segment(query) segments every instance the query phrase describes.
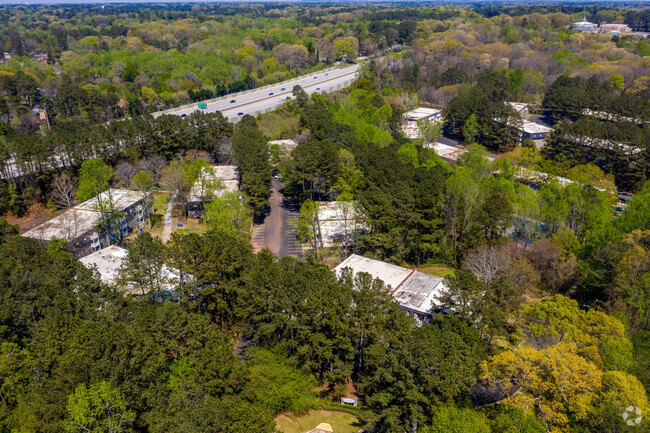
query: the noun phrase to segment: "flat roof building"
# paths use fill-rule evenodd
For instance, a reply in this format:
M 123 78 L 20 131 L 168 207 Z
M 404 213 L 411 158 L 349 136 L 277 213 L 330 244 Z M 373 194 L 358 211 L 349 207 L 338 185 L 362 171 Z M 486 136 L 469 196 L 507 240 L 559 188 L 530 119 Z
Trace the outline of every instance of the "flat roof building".
M 297 148 L 298 143 L 292 139 L 284 139 L 280 140 L 276 140 L 270 141 L 267 144 L 270 148 L 275 145 L 279 146 L 281 152 L 287 154 L 291 152 L 296 146 Z
M 362 223 L 362 214 L 358 211 L 356 202 L 350 201 L 329 201 L 327 202 L 317 202 L 318 206 L 318 216 L 321 235 L 321 242 L 323 247 L 331 247 L 336 245 L 347 238 L 351 238 L 355 234 L 367 230 L 367 226 Z
M 528 116 L 529 110 L 529 104 L 517 102 L 507 102 L 507 104 L 511 106 L 514 110 L 523 116 Z
M 404 115 L 407 121 L 412 121 L 416 122 L 419 120 L 426 119 L 432 122 L 437 122 L 442 118 L 443 110 L 439 109 L 422 107 L 418 107 L 418 108 L 408 111 Z
M 128 234 L 135 227 L 143 226 L 145 220 L 151 212 L 151 194 L 144 195 L 139 192 L 122 189 L 112 189 L 67 210 L 59 215 L 34 228 L 22 235 L 46 242 L 56 239 L 63 239 L 69 243 L 65 247 L 78 256 L 82 257 L 100 249 Z M 118 233 L 100 233 L 98 226 L 102 219 L 102 213 L 99 206 L 100 200 L 103 204 L 112 201 L 115 210 L 124 214 L 118 224 Z
M 522 139 L 530 139 L 536 142 L 538 146 L 542 145 L 543 141 L 554 128 L 547 126 L 534 122 L 528 120 L 524 120 L 522 126 Z
M 602 23 L 598 29 L 599 33 L 622 34 L 627 34 L 632 33 L 632 29 L 628 25 L 624 24 L 619 24 L 615 23 L 609 24 Z
M 400 305 L 400 309 L 406 312 L 420 322 L 427 320 L 437 305 L 437 298 L 442 292 L 445 286 L 443 278 L 388 263 L 353 254 L 336 267 L 334 270 L 339 276 L 345 268 L 350 268 L 354 275 L 362 272 L 382 281 L 387 285 L 392 296 Z
M 118 281 L 121 268 L 128 254 L 128 250 L 114 245 L 95 252 L 80 259 L 81 263 L 89 269 L 96 269 L 100 276 L 103 283 L 110 285 L 116 285 Z M 163 266 L 162 271 L 162 276 L 166 282 L 165 286 L 167 290 L 173 290 L 174 282 L 179 279 L 179 270 Z
M 227 192 L 235 192 L 239 190 L 239 178 L 237 172 L 237 167 L 232 165 L 225 165 L 223 166 L 213 166 L 205 167 L 201 172 L 198 179 L 193 186 L 188 197 L 188 210 L 191 215 L 197 217 L 202 215 L 203 211 L 202 203 L 208 198 L 215 197 L 220 197 Z

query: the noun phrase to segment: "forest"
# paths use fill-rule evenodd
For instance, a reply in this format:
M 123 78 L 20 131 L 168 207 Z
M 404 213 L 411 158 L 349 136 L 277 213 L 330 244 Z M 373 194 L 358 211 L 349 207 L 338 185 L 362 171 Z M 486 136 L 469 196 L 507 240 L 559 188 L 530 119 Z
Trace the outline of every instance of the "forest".
M 0 65 L 0 149 L 0 432 L 281 432 L 278 419 L 321 411 L 353 415 L 351 431 L 447 433 L 635 432 L 649 430 L 650 339 L 650 45 L 642 35 L 582 33 L 568 26 L 586 16 L 591 22 L 625 23 L 638 32 L 649 31 L 650 9 L 591 5 L 463 6 L 300 5 L 238 4 L 2 6 L 0 16 L 4 60 Z M 25 231 L 112 187 L 151 193 L 155 212 L 141 231 L 119 239 L 128 252 L 115 284 L 107 284 L 75 257 L 64 238 L 45 243 L 22 235 Z M 156 110 L 274 83 L 333 65 L 337 61 L 361 63 L 354 86 L 327 95 L 294 89 L 295 97 L 272 112 L 231 123 L 220 113 L 151 116 Z M 366 274 L 330 270 L 352 253 L 444 277 L 444 287 L 424 324 L 403 313 L 385 283 Z M 284 197 L 297 207 L 296 240 L 305 247 L 303 257 L 276 257 L 269 249 L 253 250 L 253 228 L 269 214 L 272 181 L 282 181 Z M 189 217 L 188 201 L 206 166 L 236 164 L 240 190 L 205 200 L 202 218 Z M 326 247 L 319 236 L 318 208 L 323 201 L 351 204 L 350 214 L 363 228 Z M 518 133 L 523 117 L 508 102 L 521 102 L 553 128 L 541 147 Z M 442 109 L 444 121 L 417 123 L 418 138 L 404 135 L 404 113 L 420 106 Z M 438 139 L 456 143 L 463 153 L 451 162 L 433 149 Z M 179 225 L 164 242 L 162 215 L 168 205 Z M 276 139 L 294 139 L 296 147 L 288 153 L 266 144 Z M 352 392 L 359 398 L 359 407 L 340 406 L 338 399 Z M 621 205 L 619 192 L 632 198 Z

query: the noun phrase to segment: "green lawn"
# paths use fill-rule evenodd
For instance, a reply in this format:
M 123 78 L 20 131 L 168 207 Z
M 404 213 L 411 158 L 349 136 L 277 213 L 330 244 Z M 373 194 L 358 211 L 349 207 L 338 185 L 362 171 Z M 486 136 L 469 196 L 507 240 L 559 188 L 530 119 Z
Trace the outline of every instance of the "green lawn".
M 438 276 L 443 277 L 443 278 L 452 275 L 454 275 L 455 270 L 453 268 L 433 266 L 429 266 L 431 267 L 424 267 L 418 268 L 419 271 Z
M 301 416 L 297 416 L 290 414 L 284 414 L 277 417 L 276 420 L 277 430 L 282 433 L 303 433 L 315 428 L 319 423 L 328 423 L 332 426 L 334 433 L 357 433 L 362 427 L 352 425 L 357 422 L 357 418 L 353 415 L 343 412 L 320 410 L 315 410 Z

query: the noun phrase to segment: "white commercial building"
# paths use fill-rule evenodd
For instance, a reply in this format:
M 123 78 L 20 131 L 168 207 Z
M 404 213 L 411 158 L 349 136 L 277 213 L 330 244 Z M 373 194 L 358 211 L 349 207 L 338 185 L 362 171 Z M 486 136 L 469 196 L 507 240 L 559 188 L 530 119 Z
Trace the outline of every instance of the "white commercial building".
M 384 282 L 388 288 L 392 297 L 400 304 L 400 309 L 406 312 L 420 322 L 426 321 L 437 307 L 437 297 L 441 295 L 445 287 L 444 279 L 440 277 L 380 261 L 353 254 L 335 268 L 334 271 L 340 276 L 344 269 L 349 268 L 355 277 L 358 273 L 365 273 Z
M 34 238 L 45 242 L 49 242 L 54 239 L 62 239 L 67 241 L 66 248 L 81 257 L 101 249 L 125 236 L 134 228 L 143 226 L 146 219 L 152 211 L 152 195 L 124 189 L 112 189 L 67 210 L 59 215 L 34 228 L 23 234 L 23 236 Z M 112 230 L 99 230 L 98 226 L 102 223 L 103 216 L 111 207 L 122 215 L 120 221 L 110 221 L 113 225 Z

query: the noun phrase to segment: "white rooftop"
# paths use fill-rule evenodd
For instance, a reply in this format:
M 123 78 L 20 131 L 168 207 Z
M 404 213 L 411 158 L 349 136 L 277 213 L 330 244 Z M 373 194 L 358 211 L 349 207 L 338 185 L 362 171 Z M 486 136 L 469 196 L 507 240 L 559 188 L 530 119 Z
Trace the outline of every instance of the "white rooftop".
M 548 133 L 553 130 L 553 128 L 534 122 L 527 120 L 523 120 L 522 128 L 525 132 L 530 133 Z
M 415 121 L 429 117 L 437 114 L 442 112 L 444 110 L 431 108 L 422 107 L 418 107 L 418 108 L 408 111 L 404 115 L 408 120 Z
M 280 148 L 281 149 L 288 152 L 292 150 L 296 147 L 297 147 L 297 143 L 292 139 L 284 139 L 280 140 L 276 140 L 270 141 L 266 144 L 270 147 L 277 144 Z
M 364 272 L 369 274 L 374 278 L 382 280 L 389 288 L 391 292 L 406 280 L 413 270 L 402 267 L 377 260 L 371 259 L 360 255 L 352 254 L 335 268 L 334 270 L 338 275 L 344 268 L 349 267 L 355 275 L 360 272 Z
M 518 112 L 528 108 L 529 104 L 516 102 L 507 102 L 510 106 Z
M 445 159 L 456 161 L 460 155 L 467 150 L 460 148 L 443 144 L 437 142 L 432 146 L 436 153 L 440 156 Z
M 93 253 L 80 259 L 81 263 L 89 269 L 96 267 L 101 277 L 102 282 L 112 285 L 116 283 L 119 275 L 119 270 L 121 267 L 124 259 L 128 253 L 126 249 L 113 245 Z
M 239 182 L 237 172 L 237 167 L 232 165 L 225 165 L 223 166 L 210 166 L 203 169 L 199 176 L 199 180 L 197 180 L 191 190 L 188 198 L 188 202 L 196 202 L 200 201 L 201 188 L 200 183 L 202 179 L 206 181 L 213 181 L 220 179 L 223 183 L 224 189 L 217 188 L 212 191 L 213 196 L 220 197 L 225 192 L 236 192 L 239 188 Z
M 115 285 L 118 280 L 120 271 L 129 250 L 113 245 L 79 259 L 87 268 L 91 269 L 96 268 L 101 277 L 102 282 L 109 285 Z M 162 274 L 168 283 L 168 288 L 172 289 L 172 283 L 179 278 L 179 271 L 173 268 L 163 266 Z
M 444 279 L 440 277 L 380 261 L 353 254 L 336 267 L 334 270 L 339 276 L 344 268 L 350 268 L 354 275 L 361 272 L 369 273 L 373 278 L 382 280 L 389 288 L 392 296 L 399 303 L 401 308 L 410 313 L 416 313 L 422 315 L 429 315 L 436 304 L 436 300 L 444 286 Z
M 327 202 L 317 202 L 319 210 L 318 216 L 323 246 L 328 247 L 335 245 L 336 240 L 348 235 L 368 229 L 361 220 L 362 216 L 357 207 L 356 202 L 350 201 L 329 201 Z
M 95 197 L 63 212 L 59 215 L 34 228 L 23 234 L 23 236 L 34 238 L 46 241 L 56 238 L 71 241 L 81 235 L 91 230 L 98 224 L 100 217 L 100 213 L 98 210 L 98 198 Z M 142 193 L 134 191 L 122 189 L 110 189 L 110 195 L 112 198 L 115 209 L 122 211 L 134 205 L 143 198 Z M 99 196 L 103 202 L 109 201 L 109 192 L 103 192 Z

